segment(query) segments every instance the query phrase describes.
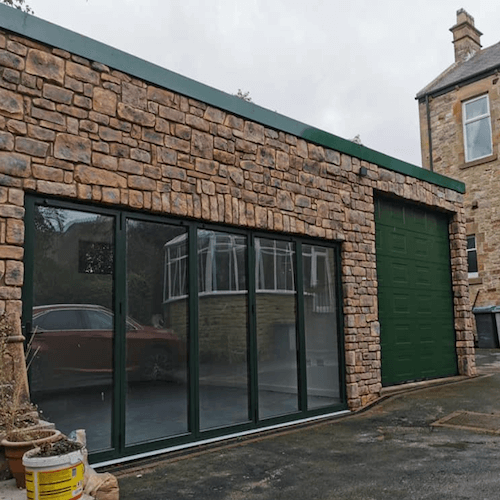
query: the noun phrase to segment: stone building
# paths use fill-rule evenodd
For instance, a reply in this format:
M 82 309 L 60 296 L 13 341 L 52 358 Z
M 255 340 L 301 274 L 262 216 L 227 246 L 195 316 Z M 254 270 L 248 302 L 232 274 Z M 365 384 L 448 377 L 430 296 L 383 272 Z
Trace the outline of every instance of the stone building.
M 455 59 L 454 63 L 417 94 L 419 106 L 422 158 L 424 168 L 461 180 L 466 184 L 464 203 L 466 215 L 468 270 L 471 300 L 476 312 L 481 313 L 494 311 L 500 304 L 500 244 L 498 240 L 498 231 L 500 224 L 500 179 L 498 170 L 500 166 L 499 152 L 500 142 L 500 86 L 499 82 L 500 60 L 500 42 L 485 49 L 481 47 L 480 38 L 482 34 L 475 26 L 473 17 L 462 9 L 457 12 L 457 22 L 452 28 Z M 476 315 L 479 336 L 496 330 L 493 315 Z M 498 346 L 498 337 L 489 340 Z
M 103 462 L 317 418 L 363 407 L 379 397 L 384 386 L 460 374 L 474 376 L 475 366 L 467 276 L 463 183 L 408 164 L 203 85 L 16 10 L 0 5 L 0 307 L 13 324 L 9 345 L 13 360 L 23 349 L 23 334 L 37 351 L 29 373 L 31 395 L 45 416 L 64 431 L 85 426 L 93 462 Z M 26 379 L 20 361 L 9 376 L 13 379 Z

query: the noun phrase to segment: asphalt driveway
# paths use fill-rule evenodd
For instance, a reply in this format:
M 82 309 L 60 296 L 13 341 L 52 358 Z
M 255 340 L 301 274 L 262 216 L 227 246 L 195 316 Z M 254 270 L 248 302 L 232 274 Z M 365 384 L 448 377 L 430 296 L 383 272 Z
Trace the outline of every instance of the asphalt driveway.
M 500 351 L 479 350 L 477 355 L 482 374 L 478 377 L 390 396 L 367 411 L 312 426 L 223 446 L 182 457 L 171 458 L 122 470 L 112 471 L 120 478 L 120 500 L 216 499 L 221 500 L 257 499 L 268 500 L 288 499 L 383 500 L 404 499 L 454 500 L 461 499 L 496 500 L 500 497 Z M 435 427 L 430 424 L 451 415 L 457 416 L 448 421 L 449 427 Z

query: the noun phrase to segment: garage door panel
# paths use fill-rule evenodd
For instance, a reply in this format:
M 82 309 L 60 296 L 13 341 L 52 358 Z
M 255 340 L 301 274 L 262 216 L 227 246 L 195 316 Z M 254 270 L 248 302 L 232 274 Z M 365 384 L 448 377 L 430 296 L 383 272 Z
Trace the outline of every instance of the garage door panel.
M 382 376 L 383 386 L 408 381 L 452 375 L 457 372 L 456 357 L 448 231 L 448 219 L 441 214 L 407 204 L 378 199 L 376 214 L 376 234 L 377 272 L 379 287 L 379 318 L 381 326 Z

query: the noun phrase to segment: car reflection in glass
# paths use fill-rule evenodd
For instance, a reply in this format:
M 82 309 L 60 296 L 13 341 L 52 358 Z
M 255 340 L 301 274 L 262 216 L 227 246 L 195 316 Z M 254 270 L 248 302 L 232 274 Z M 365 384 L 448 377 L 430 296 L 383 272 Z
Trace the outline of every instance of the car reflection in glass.
M 33 308 L 33 338 L 30 349 L 33 360 L 29 366 L 30 384 L 32 392 L 45 391 L 112 383 L 113 367 L 113 345 L 114 317 L 110 310 L 102 306 L 85 304 L 40 305 Z M 128 381 L 175 380 L 185 371 L 186 350 L 185 345 L 171 330 L 142 325 L 128 316 L 126 322 L 127 351 L 126 364 Z

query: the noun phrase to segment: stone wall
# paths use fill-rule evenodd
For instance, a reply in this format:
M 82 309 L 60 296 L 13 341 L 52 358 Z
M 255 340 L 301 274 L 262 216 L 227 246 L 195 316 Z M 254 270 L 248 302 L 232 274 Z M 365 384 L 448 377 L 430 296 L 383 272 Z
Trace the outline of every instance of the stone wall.
M 452 217 L 450 232 L 459 373 L 474 374 L 473 348 L 467 280 L 464 213 L 461 193 L 399 173 L 271 128 L 151 84 L 94 61 L 5 32 L 0 34 L 0 308 L 14 312 L 19 327 L 21 288 L 23 282 L 24 192 L 29 192 L 94 203 L 246 227 L 317 237 L 341 242 L 347 396 L 350 409 L 356 409 L 377 398 L 381 389 L 380 364 L 380 328 L 378 323 L 375 242 L 374 197 L 380 194 L 400 197 L 448 212 Z M 367 168 L 367 176 L 359 176 L 360 167 Z
M 493 75 L 474 83 L 452 90 L 446 94 L 431 98 L 429 102 L 432 142 L 433 167 L 436 172 L 465 182 L 467 188 L 464 200 L 466 219 L 466 235 L 476 235 L 479 277 L 469 279 L 471 300 L 477 306 L 500 305 L 500 190 L 499 161 L 500 128 L 497 123 L 500 116 L 500 86 L 498 76 Z M 487 158 L 467 163 L 465 161 L 462 115 L 462 102 L 487 93 L 489 98 L 493 139 L 493 155 Z M 429 168 L 429 149 L 426 104 L 423 100 L 419 105 L 422 154 L 424 168 Z

